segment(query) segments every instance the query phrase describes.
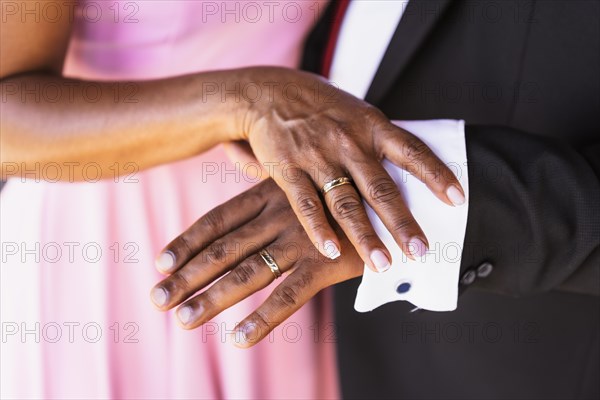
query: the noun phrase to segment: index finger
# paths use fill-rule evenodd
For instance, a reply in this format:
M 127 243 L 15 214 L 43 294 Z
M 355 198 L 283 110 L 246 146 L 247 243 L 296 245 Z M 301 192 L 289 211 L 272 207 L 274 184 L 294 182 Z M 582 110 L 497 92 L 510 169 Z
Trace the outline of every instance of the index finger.
M 166 246 L 157 257 L 155 261 L 156 268 L 162 273 L 169 274 L 179 269 L 204 249 L 211 243 L 228 233 L 240 227 L 257 216 L 263 208 L 265 200 L 261 194 L 261 190 L 253 188 L 239 195 L 208 212 L 185 231 Z M 268 183 L 260 183 L 258 187 Z
M 454 174 L 423 141 L 411 133 L 389 122 L 385 127 L 379 127 L 379 133 L 376 137 L 376 147 L 382 158 L 386 158 L 396 165 L 401 167 L 419 179 L 441 200 L 447 204 L 454 206 L 459 206 L 465 203 L 465 197 L 463 188 Z
M 293 163 L 282 163 L 276 167 L 273 176 L 274 181 L 279 185 L 286 195 L 292 209 L 308 236 L 319 252 L 330 259 L 334 259 L 340 256 L 340 242 L 338 237 L 326 216 L 324 207 L 316 189 L 312 181 L 303 169 Z

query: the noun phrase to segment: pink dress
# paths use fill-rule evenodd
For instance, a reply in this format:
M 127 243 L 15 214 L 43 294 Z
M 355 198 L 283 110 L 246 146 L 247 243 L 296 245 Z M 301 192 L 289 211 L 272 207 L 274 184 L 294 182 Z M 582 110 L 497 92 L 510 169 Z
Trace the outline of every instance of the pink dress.
M 162 313 L 152 307 L 148 290 L 161 279 L 152 262 L 159 250 L 204 213 L 254 184 L 243 179 L 219 147 L 194 158 L 140 172 L 112 181 L 93 182 L 93 167 L 88 183 L 52 183 L 49 170 L 42 181 L 11 179 L 1 193 L 2 264 L 1 269 L 1 398 L 95 399 L 100 398 L 136 399 L 241 398 L 337 398 L 338 394 L 332 319 L 328 293 L 321 294 L 275 331 L 271 337 L 250 350 L 240 350 L 225 342 L 223 336 L 265 299 L 272 287 L 231 308 L 202 328 L 187 332 L 177 326 L 173 312 Z M 82 2 L 83 13 L 77 19 L 64 73 L 80 78 L 119 80 L 158 78 L 212 69 L 223 69 L 254 65 L 297 66 L 303 40 L 317 18 L 318 1 L 280 2 L 127 1 L 98 2 Z

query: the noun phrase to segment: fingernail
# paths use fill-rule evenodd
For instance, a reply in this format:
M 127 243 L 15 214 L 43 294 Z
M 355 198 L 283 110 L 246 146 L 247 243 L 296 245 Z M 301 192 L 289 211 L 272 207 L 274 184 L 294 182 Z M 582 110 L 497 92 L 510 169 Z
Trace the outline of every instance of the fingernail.
M 338 248 L 334 242 L 330 240 L 326 240 L 324 244 L 324 249 L 327 257 L 333 260 L 334 259 L 338 258 L 341 254 Z
M 414 237 L 409 241 L 408 245 L 408 249 L 412 256 L 420 257 L 424 256 L 428 249 L 426 244 L 419 238 L 418 237 Z
M 190 320 L 192 315 L 192 311 L 191 307 L 187 306 L 186 306 L 179 308 L 177 312 L 177 316 L 180 322 L 184 325 L 186 325 Z
M 157 269 L 162 272 L 167 272 L 172 269 L 175 263 L 175 258 L 174 254 L 170 251 L 166 251 L 162 253 L 156 258 L 155 263 Z
M 372 251 L 370 258 L 378 272 L 383 272 L 387 271 L 390 267 L 391 266 L 390 262 L 388 258 L 383 251 L 377 249 L 377 250 Z
M 453 185 L 452 185 L 447 189 L 446 194 L 449 199 L 455 206 L 459 206 L 464 204 L 465 202 L 465 197 L 457 187 Z
M 256 325 L 252 323 L 248 323 L 235 329 L 233 333 L 231 338 L 234 342 L 234 345 L 238 347 L 245 347 L 249 344 L 253 334 L 256 332 Z
M 165 305 L 167 300 L 167 293 L 165 289 L 161 287 L 156 287 L 152 289 L 151 296 L 152 301 L 158 306 L 161 307 Z

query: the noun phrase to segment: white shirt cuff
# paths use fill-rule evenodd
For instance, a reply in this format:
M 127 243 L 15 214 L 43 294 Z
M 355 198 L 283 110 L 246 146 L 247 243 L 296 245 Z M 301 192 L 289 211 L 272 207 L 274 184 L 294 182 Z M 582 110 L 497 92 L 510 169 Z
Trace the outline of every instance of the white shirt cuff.
M 458 284 L 462 252 L 467 222 L 469 193 L 464 121 L 450 120 L 432 120 L 428 121 L 392 121 L 397 125 L 416 135 L 453 171 L 463 187 L 467 201 L 463 206 L 452 207 L 439 200 L 425 185 L 412 175 L 386 160 L 382 164 L 398 186 L 408 207 L 428 238 L 429 250 L 422 258 L 414 260 L 409 259 L 395 242 L 392 236 L 372 209 L 365 203 L 367 213 L 376 232 L 391 253 L 393 261 L 390 269 L 382 273 L 377 273 L 365 266 L 362 281 L 358 289 L 355 304 L 355 310 L 361 312 L 370 311 L 386 303 L 401 300 L 408 301 L 417 307 L 433 311 L 451 311 L 456 309 L 458 296 Z

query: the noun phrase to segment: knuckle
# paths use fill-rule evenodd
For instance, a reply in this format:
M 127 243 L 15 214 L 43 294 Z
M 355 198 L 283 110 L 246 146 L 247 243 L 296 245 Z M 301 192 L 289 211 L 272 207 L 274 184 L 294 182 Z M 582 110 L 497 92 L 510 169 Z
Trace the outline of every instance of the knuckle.
M 306 141 L 302 144 L 304 155 L 307 159 L 314 160 L 318 162 L 323 160 L 323 155 L 322 144 L 320 143 L 322 139 L 311 135 L 303 139 Z
M 313 272 L 310 270 L 305 270 L 300 273 L 299 278 L 297 283 L 300 288 L 304 289 L 311 286 L 313 284 L 315 276 Z
M 333 210 L 339 218 L 345 219 L 354 217 L 360 213 L 362 205 L 359 199 L 356 195 L 349 193 L 345 194 L 339 195 L 332 200 L 332 206 Z
M 342 126 L 338 127 L 336 135 L 337 142 L 340 149 L 340 153 L 345 155 L 347 157 L 351 157 L 354 155 L 363 153 L 363 149 L 356 139 L 352 134 L 351 130 L 348 127 Z
M 388 119 L 382 111 L 376 107 L 370 104 L 366 104 L 363 111 L 364 116 L 368 121 L 377 122 L 384 121 L 388 122 Z
M 176 247 L 181 250 L 187 254 L 192 254 L 194 253 L 193 249 L 193 245 L 191 241 L 191 239 L 188 232 L 184 232 L 184 233 L 180 235 L 178 242 Z
M 256 278 L 258 271 L 258 263 L 255 259 L 251 261 L 246 261 L 242 263 L 236 267 L 232 270 L 233 278 L 236 283 L 247 286 L 252 286 Z
M 429 165 L 418 160 L 413 159 L 406 163 L 406 168 L 408 172 L 417 177 L 421 177 L 432 183 L 438 183 L 442 182 L 445 178 L 441 166 L 437 165 Z
M 289 284 L 281 285 L 273 292 L 274 302 L 276 307 L 285 308 L 290 308 L 294 309 L 298 307 L 302 304 L 302 294 L 309 290 L 311 294 L 315 291 L 311 289 L 315 281 L 315 276 L 313 270 L 305 269 L 299 273 L 293 281 Z
M 255 325 L 259 330 L 259 332 L 265 332 L 277 325 L 273 322 L 271 322 L 267 314 L 258 308 L 250 319 L 251 323 Z
M 415 221 L 412 217 L 407 215 L 408 216 L 403 216 L 394 221 L 392 229 L 393 231 L 398 233 L 403 231 L 410 227 L 414 226 Z
M 207 261 L 210 263 L 216 264 L 224 262 L 227 256 L 226 246 L 224 242 L 220 241 L 211 244 L 208 248 L 206 253 Z
M 183 292 L 184 293 L 188 292 L 191 288 L 191 282 L 189 278 L 185 274 L 184 270 L 180 270 L 168 278 L 168 283 L 166 286 L 167 291 L 174 294 Z
M 427 155 L 430 151 L 429 147 L 423 142 L 416 138 L 410 138 L 404 145 L 404 153 L 408 160 L 416 160 L 421 158 L 425 155 Z
M 317 171 L 319 175 L 318 177 L 318 181 L 324 181 L 337 178 L 342 175 L 339 171 L 339 169 L 336 164 L 331 162 L 325 161 L 320 161 L 317 165 Z
M 350 126 L 344 123 L 338 122 L 334 124 L 334 125 L 331 129 L 331 133 L 336 140 L 341 143 L 347 142 L 348 141 L 352 141 L 351 136 L 351 131 Z
M 212 290 L 208 290 L 187 302 L 187 303 L 197 309 L 209 310 L 213 310 L 218 309 L 218 302 L 213 296 Z
M 358 153 L 362 153 L 363 151 L 362 147 L 358 142 L 357 138 L 350 124 L 340 122 L 336 122 L 331 129 L 331 141 L 337 145 L 339 149 L 339 154 L 341 154 L 345 157 L 350 157 Z
M 381 110 L 371 105 L 367 105 L 364 109 L 361 115 L 364 119 L 365 123 L 372 131 L 374 135 L 387 137 L 396 128 L 385 115 Z
M 317 268 L 321 265 L 321 254 L 307 254 L 297 258 L 295 261 L 294 269 L 296 270 L 295 274 L 297 274 L 301 271 L 308 271 L 313 270 Z
M 386 203 L 399 199 L 400 194 L 396 186 L 392 180 L 386 177 L 381 176 L 373 179 L 369 182 L 368 187 L 368 192 L 372 200 L 377 203 Z
M 372 232 L 362 232 L 357 235 L 357 242 L 358 246 L 363 247 L 367 246 L 372 243 L 378 238 L 376 234 L 375 233 L 371 231 Z
M 324 275 L 330 275 L 332 271 L 328 270 L 329 266 L 320 262 L 316 265 L 312 263 L 299 267 L 298 272 L 299 275 L 298 284 L 308 296 L 313 296 L 324 287 L 328 286 L 327 279 L 324 279 Z
M 321 232 L 326 230 L 330 228 L 328 224 L 326 219 L 322 220 L 318 218 L 315 216 L 313 219 L 309 220 L 308 225 L 310 230 L 314 232 Z M 308 234 L 306 230 L 305 231 L 301 224 L 298 227 L 297 233 L 301 235 L 303 238 Z M 290 229 L 290 233 L 292 232 Z
M 409 159 L 404 165 L 405 168 L 408 172 L 416 177 L 420 177 L 423 176 L 423 167 L 421 163 L 418 160 L 414 159 Z
M 317 197 L 311 194 L 303 193 L 298 196 L 297 200 L 297 204 L 299 212 L 307 218 L 312 218 L 319 214 L 321 208 L 321 204 Z
M 440 166 L 433 166 L 435 167 L 429 169 L 426 173 L 426 177 L 433 182 L 437 183 L 441 182 L 446 179 L 444 172 Z
M 295 285 L 288 285 L 280 288 L 273 293 L 274 297 L 274 301 L 276 305 L 281 306 L 285 308 L 294 308 L 298 306 L 300 302 L 299 288 Z
M 284 181 L 289 184 L 295 184 L 303 177 L 304 173 L 302 169 L 297 165 L 293 165 L 285 164 L 281 169 L 281 173 L 280 178 Z
M 206 229 L 212 231 L 218 232 L 222 230 L 224 226 L 224 221 L 222 213 L 217 209 L 215 209 L 210 211 L 204 216 L 202 221 L 203 223 L 202 229 Z
M 277 169 L 281 172 L 286 171 L 287 174 L 297 175 L 302 170 L 300 165 L 291 154 L 285 154 L 277 160 L 276 165 Z

